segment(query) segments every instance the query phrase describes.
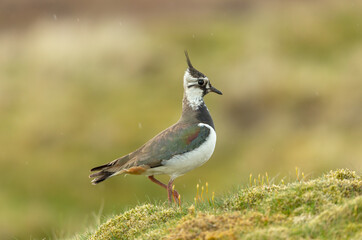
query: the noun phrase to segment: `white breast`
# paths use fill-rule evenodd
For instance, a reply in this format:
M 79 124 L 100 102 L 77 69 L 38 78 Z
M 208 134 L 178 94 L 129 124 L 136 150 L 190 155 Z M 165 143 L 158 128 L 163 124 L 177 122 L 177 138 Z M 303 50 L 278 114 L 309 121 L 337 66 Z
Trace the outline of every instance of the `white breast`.
M 177 155 L 170 159 L 162 162 L 165 165 L 160 167 L 150 169 L 145 173 L 148 175 L 166 174 L 171 176 L 171 179 L 174 179 L 184 174 L 189 171 L 202 165 L 209 160 L 212 155 L 213 154 L 216 142 L 216 133 L 212 127 L 208 125 L 203 123 L 199 123 L 198 126 L 204 126 L 210 129 L 210 133 L 206 141 L 197 148 L 190 152 L 181 155 Z

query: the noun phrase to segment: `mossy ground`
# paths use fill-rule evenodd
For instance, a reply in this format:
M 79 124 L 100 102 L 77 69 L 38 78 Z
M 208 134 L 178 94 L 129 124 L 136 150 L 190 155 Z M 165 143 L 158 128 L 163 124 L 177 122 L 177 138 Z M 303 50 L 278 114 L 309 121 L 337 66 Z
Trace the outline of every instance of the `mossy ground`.
M 166 204 L 147 204 L 138 206 L 110 219 L 93 231 L 75 238 L 80 239 L 95 239 L 99 240 L 114 239 L 302 239 L 361 239 L 362 235 L 362 178 L 353 171 L 343 169 L 332 171 L 316 179 L 306 181 L 302 180 L 286 184 L 274 185 L 261 185 L 242 188 L 217 199 L 212 203 L 206 201 L 196 205 L 188 203 L 183 203 L 182 208 L 170 207 Z

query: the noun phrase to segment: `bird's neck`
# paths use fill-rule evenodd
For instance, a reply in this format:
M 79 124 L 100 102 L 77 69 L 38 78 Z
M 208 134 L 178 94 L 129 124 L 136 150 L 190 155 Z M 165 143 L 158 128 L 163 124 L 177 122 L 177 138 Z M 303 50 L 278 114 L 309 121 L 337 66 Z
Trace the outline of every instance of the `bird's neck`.
M 190 96 L 187 96 L 186 91 L 183 98 L 182 109 L 182 115 L 179 121 L 179 122 L 196 123 L 194 124 L 200 123 L 204 123 L 209 125 L 214 128 L 214 124 L 210 114 L 203 100 L 202 96 L 190 99 Z
M 186 111 L 192 111 L 196 112 L 203 107 L 206 107 L 202 96 L 198 95 L 188 95 L 185 91 L 183 98 L 182 104 L 183 112 Z
M 187 105 L 194 110 L 196 110 L 205 105 L 204 101 L 203 100 L 203 92 L 201 89 L 193 87 L 189 88 L 186 87 L 184 93 L 183 100 L 183 104 Z

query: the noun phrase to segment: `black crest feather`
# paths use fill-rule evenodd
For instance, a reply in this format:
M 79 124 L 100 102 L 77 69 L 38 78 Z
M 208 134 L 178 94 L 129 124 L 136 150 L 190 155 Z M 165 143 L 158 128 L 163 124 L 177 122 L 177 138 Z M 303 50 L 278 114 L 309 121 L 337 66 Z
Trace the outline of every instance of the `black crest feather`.
M 205 76 L 204 74 L 195 69 L 191 63 L 187 50 L 185 50 L 185 54 L 188 66 L 188 69 L 191 75 L 195 78 L 204 78 Z
M 189 56 L 187 50 L 183 51 L 185 52 L 185 54 L 187 62 L 189 68 L 193 68 L 193 67 L 189 58 Z

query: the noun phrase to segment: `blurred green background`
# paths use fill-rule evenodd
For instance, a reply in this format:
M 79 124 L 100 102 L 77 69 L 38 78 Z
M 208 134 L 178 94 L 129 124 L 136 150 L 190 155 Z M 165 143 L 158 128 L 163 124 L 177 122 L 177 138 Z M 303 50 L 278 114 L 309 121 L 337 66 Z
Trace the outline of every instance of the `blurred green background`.
M 249 174 L 267 173 L 278 181 L 284 176 L 292 178 L 296 166 L 310 177 L 340 167 L 362 171 L 362 1 L 345 1 L 160 1 L 119 2 L 115 1 L 86 1 L 2 0 L 0 7 L 0 239 L 15 239 L 65 238 L 81 232 L 96 222 L 99 214 L 104 215 L 116 214 L 139 203 L 166 200 L 167 192 L 142 176 L 115 177 L 97 186 L 90 185 L 89 168 L 105 163 L 134 150 L 163 129 L 177 121 L 181 114 L 182 79 L 186 66 L 183 50 L 188 50 L 194 66 L 209 77 L 213 85 L 223 92 L 223 96 L 209 94 L 205 100 L 214 120 L 218 136 L 218 142 L 213 156 L 206 165 L 177 179 L 175 183 L 184 201 L 193 201 L 196 183 L 208 182 L 211 190 L 218 196 L 249 180 Z M 165 176 L 160 180 L 167 181 L 169 177 Z

